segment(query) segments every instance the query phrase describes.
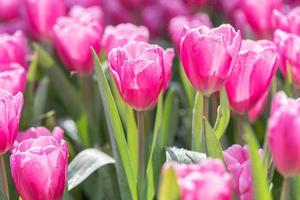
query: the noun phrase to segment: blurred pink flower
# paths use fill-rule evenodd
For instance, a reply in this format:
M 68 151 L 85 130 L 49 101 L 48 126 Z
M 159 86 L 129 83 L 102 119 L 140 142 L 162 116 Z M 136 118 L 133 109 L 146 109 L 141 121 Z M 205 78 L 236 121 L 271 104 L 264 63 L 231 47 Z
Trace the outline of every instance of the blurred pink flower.
M 238 54 L 241 44 L 241 37 L 240 33 L 235 31 L 230 25 L 222 25 L 219 27 L 211 29 L 205 26 L 201 26 L 198 28 L 188 30 L 181 40 L 180 56 L 185 72 L 191 83 L 196 89 L 206 95 L 208 95 L 221 89 L 229 78 L 238 58 Z
M 67 179 L 68 150 L 66 142 L 61 138 L 56 137 L 50 133 L 50 131 L 43 127 L 38 127 L 36 128 L 32 128 L 22 133 L 12 152 L 10 159 L 11 171 L 14 182 L 19 193 L 23 200 L 60 200 L 63 194 Z M 61 129 L 57 128 L 53 130 L 53 134 L 59 132 L 60 136 L 63 132 Z
M 90 18 L 92 21 L 93 19 L 96 20 L 103 28 L 105 25 L 105 21 L 103 12 L 101 8 L 102 7 L 97 6 L 93 6 L 88 8 L 86 8 L 79 6 L 76 6 L 72 7 L 69 13 L 69 16 L 77 18 Z
M 207 2 L 207 0 L 183 0 L 187 5 L 192 6 L 198 6 L 199 7 L 204 6 Z
M 19 15 L 19 8 L 20 0 L 0 0 L 0 20 L 5 20 L 5 21 L 13 19 L 18 17 Z
M 89 15 L 85 17 L 84 13 L 77 17 L 62 17 L 58 19 L 56 24 L 54 27 L 54 40 L 56 49 L 66 68 L 77 73 L 82 76 L 90 74 L 93 70 L 93 60 L 91 52 L 90 47 L 93 47 L 98 54 L 100 52 L 101 40 L 103 29 L 99 22 L 91 17 Z
M 274 10 L 273 13 L 273 21 L 275 28 L 277 28 L 286 32 L 293 33 L 300 36 L 300 7 L 297 7 L 289 11 L 287 15 L 285 15 L 279 11 L 278 10 Z
M 169 34 L 171 37 L 172 41 L 174 45 L 179 51 L 180 47 L 180 42 L 182 37 L 184 33 L 184 28 L 186 29 L 190 29 L 200 27 L 198 26 L 204 25 L 208 27 L 212 27 L 212 24 L 207 14 L 201 13 L 202 14 L 198 14 L 189 16 L 179 16 L 172 18 L 169 24 Z
M 88 7 L 86 8 L 93 6 L 100 6 L 100 5 L 102 1 L 103 0 L 64 0 L 67 7 L 68 8 L 72 8 L 74 6 L 79 5 L 77 6 Z
M 266 105 L 268 97 L 269 92 L 270 91 L 266 90 L 264 95 L 260 98 L 256 104 L 248 113 L 248 117 L 250 121 L 251 123 L 252 121 L 252 123 L 256 121 L 259 116 L 260 118 L 260 116 L 264 109 Z
M 127 23 L 125 24 L 120 24 L 116 26 L 115 27 L 110 25 L 105 28 L 104 34 L 102 40 L 102 46 L 107 54 L 114 48 L 123 46 L 129 42 L 132 41 L 137 41 L 148 42 L 149 38 L 149 32 L 147 28 L 143 26 L 137 26 L 133 24 Z
M 249 40 L 244 40 L 240 51 L 238 61 L 234 68 L 230 77 L 226 84 L 226 90 L 231 108 L 235 111 L 241 113 L 249 112 L 258 102 L 269 89 L 272 79 L 277 69 L 278 57 L 275 45 L 271 42 L 266 40 L 255 41 Z
M 9 150 L 12 146 L 17 136 L 18 131 L 19 127 L 19 123 L 23 106 L 23 96 L 21 92 L 19 92 L 15 95 L 10 94 L 7 90 L 0 89 L 0 136 L 1 134 L 0 141 L 0 154 L 3 154 Z
M 27 25 L 30 32 L 34 39 L 39 40 L 48 40 L 52 38 L 53 32 L 53 27 L 59 17 L 64 16 L 66 12 L 64 1 L 65 0 L 22 0 L 24 6 L 23 7 L 23 13 L 27 22 Z
M 20 31 L 18 31 L 11 35 L 5 33 L 1 34 L 0 35 L 0 65 L 5 64 L 9 64 L 13 62 L 19 63 L 19 64 L 25 68 L 27 68 L 27 63 L 26 59 L 27 53 L 27 40 L 23 33 Z
M 165 50 L 156 45 L 151 45 L 147 43 L 143 42 L 132 41 L 121 47 L 115 48 L 109 53 L 108 57 L 109 65 L 120 94 L 125 102 L 136 110 L 146 110 L 152 108 L 157 102 L 159 94 L 166 88 L 171 77 L 171 70 L 174 53 L 173 49 L 169 49 Z
M 283 92 L 279 92 L 273 99 L 272 103 L 271 114 L 268 121 L 268 143 L 272 154 L 273 160 L 278 170 L 282 175 L 287 176 L 292 176 L 300 174 L 300 136 L 299 132 L 300 128 L 300 104 L 299 99 L 295 100 L 287 97 Z
M 27 33 L 27 29 L 25 21 L 21 18 L 17 18 L 13 20 L 12 20 L 2 23 L 0 23 L 0 34 L 2 33 L 11 34 L 15 33 L 17 31 L 21 31 L 25 33 Z
M 180 189 L 181 193 L 181 200 L 198 200 L 202 199 L 209 200 L 228 200 L 232 199 L 232 182 L 230 174 L 226 172 L 226 170 L 222 162 L 219 160 L 208 159 L 198 164 L 188 165 L 174 163 L 165 165 L 164 168 L 173 167 L 175 171 Z

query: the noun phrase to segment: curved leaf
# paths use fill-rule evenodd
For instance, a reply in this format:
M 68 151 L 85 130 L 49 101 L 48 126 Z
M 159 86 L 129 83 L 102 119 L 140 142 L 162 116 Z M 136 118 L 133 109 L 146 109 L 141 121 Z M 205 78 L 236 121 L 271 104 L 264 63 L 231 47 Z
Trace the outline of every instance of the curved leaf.
M 168 169 L 164 170 L 164 171 L 161 178 L 159 192 L 158 200 L 179 200 L 180 198 L 180 189 L 178 184 L 176 175 L 174 170 L 173 167 L 169 167 Z
M 173 161 L 183 164 L 190 164 L 197 163 L 201 162 L 207 158 L 206 154 L 193 151 L 191 151 L 181 148 L 174 147 L 170 147 L 166 149 L 166 158 L 167 158 L 166 162 L 175 162 Z

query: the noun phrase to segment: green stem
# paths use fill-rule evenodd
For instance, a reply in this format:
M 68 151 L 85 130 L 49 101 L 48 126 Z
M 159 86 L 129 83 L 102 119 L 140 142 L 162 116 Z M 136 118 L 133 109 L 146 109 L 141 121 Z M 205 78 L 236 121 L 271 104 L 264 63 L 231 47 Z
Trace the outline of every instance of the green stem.
M 202 126 L 203 108 L 203 96 L 201 93 L 197 92 L 195 98 L 193 111 L 192 124 L 192 150 L 200 152 L 201 151 L 202 135 Z
M 9 198 L 9 194 L 8 185 L 6 172 L 6 168 L 4 159 L 4 155 L 1 155 L 0 158 L 0 169 L 1 177 L 2 185 L 2 189 L 5 194 L 7 198 L 8 200 Z
M 144 179 L 145 169 L 145 141 L 144 122 L 144 112 L 142 111 L 137 111 L 137 115 L 138 131 L 138 137 L 139 141 L 138 148 L 138 187 L 140 187 L 139 191 L 141 196 L 142 191 L 142 187 Z
M 203 117 L 205 117 L 208 121 L 209 123 L 209 96 L 204 96 L 203 103 Z
M 283 200 L 289 200 L 289 190 L 290 182 L 291 178 L 285 177 L 284 178 L 282 186 L 281 195 L 280 199 Z

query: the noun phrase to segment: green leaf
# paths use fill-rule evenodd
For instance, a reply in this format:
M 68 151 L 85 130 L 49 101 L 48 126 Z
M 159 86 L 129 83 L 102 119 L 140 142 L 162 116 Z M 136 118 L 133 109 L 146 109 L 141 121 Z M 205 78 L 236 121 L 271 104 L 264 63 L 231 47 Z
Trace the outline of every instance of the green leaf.
M 178 113 L 179 107 L 179 103 L 177 98 L 175 94 L 175 89 L 172 87 L 170 87 L 166 95 L 164 103 L 162 128 L 161 133 L 161 142 L 163 147 L 164 147 L 173 143 L 173 139 L 177 128 L 179 116 Z
M 190 164 L 199 163 L 203 161 L 207 158 L 206 154 L 193 151 L 191 151 L 181 148 L 174 147 L 170 147 L 166 149 L 166 162 L 176 162 L 182 164 Z
M 221 144 L 216 136 L 213 132 L 212 128 L 209 123 L 207 119 L 205 118 L 203 118 L 204 129 L 205 145 L 206 150 L 209 157 L 217 158 L 223 160 L 223 155 L 222 148 Z
M 183 68 L 182 63 L 181 66 L 179 68 L 180 71 L 179 71 L 182 84 L 184 88 L 184 90 L 188 99 L 189 105 L 192 109 L 192 107 L 194 104 L 195 92 L 190 82 L 187 77 Z
M 161 177 L 158 200 L 180 200 L 180 189 L 178 184 L 176 175 L 174 170 L 173 167 L 170 166 L 169 168 L 165 169 Z
M 291 189 L 290 198 L 294 200 L 300 200 L 300 177 L 299 175 L 294 177 L 293 177 L 291 181 Z
M 131 158 L 132 158 L 133 168 L 136 174 L 138 174 L 138 153 L 136 152 L 140 151 L 138 149 L 138 130 L 136 122 L 135 117 L 133 110 L 129 107 L 127 107 L 127 137 L 129 150 Z
M 220 105 L 218 106 L 216 123 L 215 124 L 214 129 L 214 133 L 219 140 L 225 132 L 230 120 L 230 110 L 228 101 L 227 97 L 226 92 L 223 88 L 220 93 Z
M 203 107 L 203 96 L 201 93 L 197 92 L 196 94 L 193 111 L 192 126 L 192 150 L 200 152 L 201 150 L 202 129 L 202 125 Z
M 259 149 L 257 142 L 257 141 L 251 128 L 248 124 L 244 124 L 244 127 L 246 136 L 246 140 L 249 148 L 249 152 L 251 163 L 252 178 L 253 182 L 252 182 L 254 190 L 254 195 L 256 200 L 264 199 L 265 200 L 272 200 L 271 195 L 269 191 L 269 188 L 267 178 L 267 174 L 264 167 L 261 159 L 258 153 L 258 149 Z
M 93 56 L 95 64 L 95 69 L 99 90 L 102 101 L 107 122 L 109 130 L 110 139 L 112 146 L 114 158 L 116 159 L 116 166 L 118 175 L 119 183 L 120 188 L 124 199 L 132 199 L 136 200 L 138 196 L 137 193 L 137 187 L 136 182 L 137 178 L 137 174 L 135 174 L 133 168 L 128 147 L 126 141 L 124 132 L 118 111 L 106 78 L 103 70 L 97 56 L 96 52 L 92 49 Z M 130 190 L 130 194 L 128 194 L 127 190 L 128 186 Z
M 68 112 L 73 115 L 74 118 L 79 118 L 83 109 L 81 99 L 76 89 L 67 78 L 64 74 L 64 72 L 59 68 L 55 62 L 51 57 L 42 47 L 35 43 L 34 46 L 35 49 L 38 54 L 38 61 L 44 72 L 49 78 L 53 87 L 66 108 L 67 108 Z
M 113 158 L 99 150 L 94 148 L 90 148 L 84 150 L 77 155 L 71 162 L 68 167 L 68 189 L 71 190 L 82 182 L 90 175 L 95 171 L 101 167 L 108 164 L 114 164 L 115 162 Z
M 39 86 L 37 89 L 34 100 L 33 107 L 33 118 L 35 123 L 34 124 L 36 125 L 40 125 L 41 121 L 40 117 L 45 111 L 45 109 L 48 97 L 48 93 L 49 79 L 46 77 L 44 77 L 40 82 Z

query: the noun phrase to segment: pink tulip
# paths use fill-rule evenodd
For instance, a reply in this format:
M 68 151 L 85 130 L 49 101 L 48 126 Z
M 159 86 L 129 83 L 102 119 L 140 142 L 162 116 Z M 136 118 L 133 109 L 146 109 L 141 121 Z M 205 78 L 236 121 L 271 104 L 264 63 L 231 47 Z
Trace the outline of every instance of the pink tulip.
M 278 56 L 275 45 L 271 42 L 266 40 L 255 41 L 247 40 L 243 40 L 241 50 L 239 54 L 239 58 L 237 63 L 232 72 L 231 76 L 226 84 L 226 90 L 231 108 L 237 112 L 242 113 L 247 112 L 252 109 L 269 89 L 272 79 L 277 69 Z
M 19 63 L 23 67 L 27 68 L 26 56 L 27 52 L 27 42 L 26 38 L 22 32 L 18 31 L 12 35 L 6 34 L 7 33 L 0 34 L 0 65 L 5 64 L 9 64 L 13 62 Z
M 287 66 L 289 66 L 291 70 L 292 74 L 293 80 L 299 87 L 300 83 L 300 36 L 288 33 L 285 32 L 280 30 L 276 30 L 274 34 L 274 41 L 277 46 L 281 59 L 281 63 L 280 68 L 284 75 L 287 76 Z
M 1 134 L 0 141 L 0 154 L 3 154 L 9 150 L 12 146 L 17 136 L 22 109 L 23 105 L 23 97 L 22 93 L 18 92 L 17 94 L 13 96 L 8 92 L 6 90 L 0 89 L 0 136 Z
M 64 16 L 66 11 L 65 12 L 65 7 L 64 0 L 22 0 L 22 1 L 24 5 L 24 12 L 25 18 L 27 22 L 27 25 L 32 36 L 37 40 L 46 40 L 51 39 L 51 38 L 53 34 L 53 27 L 59 17 Z
M 268 97 L 269 91 L 267 90 L 264 95 L 260 98 L 256 104 L 248 113 L 248 117 L 251 123 L 255 122 L 259 116 L 260 116 L 264 109 L 266 105 Z
M 135 41 L 148 42 L 149 38 L 149 32 L 147 28 L 143 26 L 138 26 L 128 23 L 126 24 L 120 24 L 114 27 L 109 25 L 105 29 L 102 41 L 102 45 L 106 52 L 108 54 L 113 48 L 125 46 L 124 45 L 131 41 Z
M 115 48 L 109 53 L 108 57 L 109 65 L 120 94 L 125 102 L 130 106 L 137 110 L 146 110 L 152 108 L 157 102 L 160 92 L 166 88 L 171 76 L 171 72 L 172 60 L 174 56 L 174 52 L 173 49 L 169 49 L 165 50 L 156 45 L 147 44 L 149 43 L 132 41 L 121 47 Z
M 162 23 L 156 23 L 159 21 L 163 21 L 164 19 L 164 14 L 161 5 L 157 4 L 150 4 L 152 5 L 145 6 L 142 11 L 141 16 L 142 20 L 142 24 L 144 24 L 149 30 L 151 34 L 151 36 L 157 37 L 161 36 L 162 31 L 164 28 L 164 24 Z M 152 11 L 155 10 L 155 12 Z
M 0 20 L 10 20 L 18 17 L 19 15 L 19 6 L 20 0 L 0 0 Z
M 0 23 L 0 34 L 4 33 L 8 34 L 12 34 L 16 32 L 17 31 L 28 32 L 26 31 L 27 29 L 26 24 L 24 20 L 20 18 L 16 18 L 18 19 L 11 20 L 7 22 L 3 23 Z
M 236 62 L 241 43 L 241 37 L 240 33 L 235 31 L 230 25 L 223 25 L 212 30 L 205 26 L 202 26 L 198 28 L 188 30 L 181 40 L 180 55 L 185 72 L 193 86 L 199 91 L 206 95 L 210 95 L 212 93 L 221 89 L 224 85 L 229 77 Z
M 102 28 L 98 21 L 93 19 L 88 14 L 85 18 L 83 14 L 78 17 L 63 17 L 59 18 L 54 28 L 54 40 L 56 49 L 66 68 L 71 71 L 75 72 L 82 76 L 90 74 L 93 70 L 93 60 L 91 52 L 89 47 L 93 47 L 97 53 L 99 53 L 101 44 Z
M 54 136 L 57 132 L 62 135 L 62 130 L 58 128 L 54 129 L 53 135 L 45 127 L 38 127 L 36 128 L 32 128 L 21 134 L 18 139 L 12 152 L 10 159 L 11 171 L 14 182 L 20 195 L 23 200 L 61 200 L 66 184 L 67 176 L 68 152 L 67 143 L 62 139 Z
M 164 23 L 169 24 L 169 21 L 173 18 L 177 16 L 182 16 L 191 14 L 187 7 L 182 0 L 172 0 L 172 2 L 171 4 L 169 0 L 160 0 L 159 3 L 160 1 L 159 5 L 160 5 L 163 12 Z
M 246 16 L 247 20 L 251 27 L 253 32 L 260 36 L 260 37 L 264 37 L 272 31 L 272 21 L 271 19 L 273 10 L 276 9 L 281 9 L 282 5 L 282 0 L 241 0 L 241 7 Z
M 177 181 L 179 185 L 181 193 L 181 200 L 228 200 L 232 199 L 232 182 L 230 174 L 226 172 L 226 170 L 222 162 L 218 160 L 209 159 L 204 161 L 199 164 L 190 165 L 178 164 L 175 163 L 171 164 L 166 164 L 163 169 L 173 166 L 177 177 Z
M 9 63 L 11 64 L 4 65 L 0 65 L 0 88 L 3 89 L 7 90 L 10 93 L 14 95 L 15 95 L 19 92 L 23 92 L 25 88 L 26 80 L 26 72 L 24 68 L 20 65 L 17 63 Z
M 198 7 L 204 6 L 207 2 L 207 0 L 184 0 L 185 3 L 190 6 L 200 6 Z
M 94 6 L 98 6 L 100 5 L 102 1 L 100 0 L 65 0 L 65 3 L 68 8 L 72 8 L 72 7 L 77 5 L 80 6 L 88 8 L 89 7 Z
M 278 10 L 274 10 L 273 13 L 273 22 L 275 27 L 286 32 L 293 33 L 300 36 L 300 7 L 297 7 L 289 11 L 287 15 L 285 15 L 279 11 Z
M 252 200 L 253 198 L 252 177 L 251 166 L 251 162 L 249 158 L 248 148 L 245 146 L 243 147 L 239 145 L 234 145 L 229 148 L 223 152 L 224 156 L 225 163 L 230 173 L 232 174 L 234 186 L 236 191 L 239 198 L 239 200 Z M 263 152 L 260 148 L 259 153 L 262 158 L 263 156 Z
M 300 128 L 300 104 L 299 99 L 297 100 L 289 98 L 282 92 L 279 92 L 274 98 L 272 102 L 271 114 L 268 121 L 268 142 L 273 158 L 275 164 L 278 170 L 282 175 L 287 176 L 292 176 L 300 174 L 300 136 L 299 132 Z
M 72 7 L 69 13 L 69 16 L 77 18 L 82 18 L 80 17 L 86 18 L 90 18 L 95 20 L 103 27 L 105 26 L 105 22 L 104 15 L 102 9 L 98 6 L 94 6 L 87 8 L 86 8 L 79 6 L 76 6 Z
M 169 24 L 169 33 L 171 37 L 173 43 L 176 47 L 178 50 L 180 47 L 180 43 L 182 36 L 184 32 L 184 28 L 187 29 L 197 28 L 199 26 L 204 25 L 208 27 L 212 27 L 212 23 L 210 22 L 209 18 L 206 14 L 202 13 L 200 14 L 189 16 L 179 16 L 172 18 Z
M 104 12 L 104 16 L 106 16 L 108 23 L 108 24 L 112 24 L 114 25 L 122 23 L 126 23 L 134 21 L 134 17 L 132 12 L 129 12 L 131 11 L 127 9 L 122 6 L 120 1 L 118 0 L 110 0 L 108 1 L 104 1 L 106 2 L 102 4 L 102 7 Z

